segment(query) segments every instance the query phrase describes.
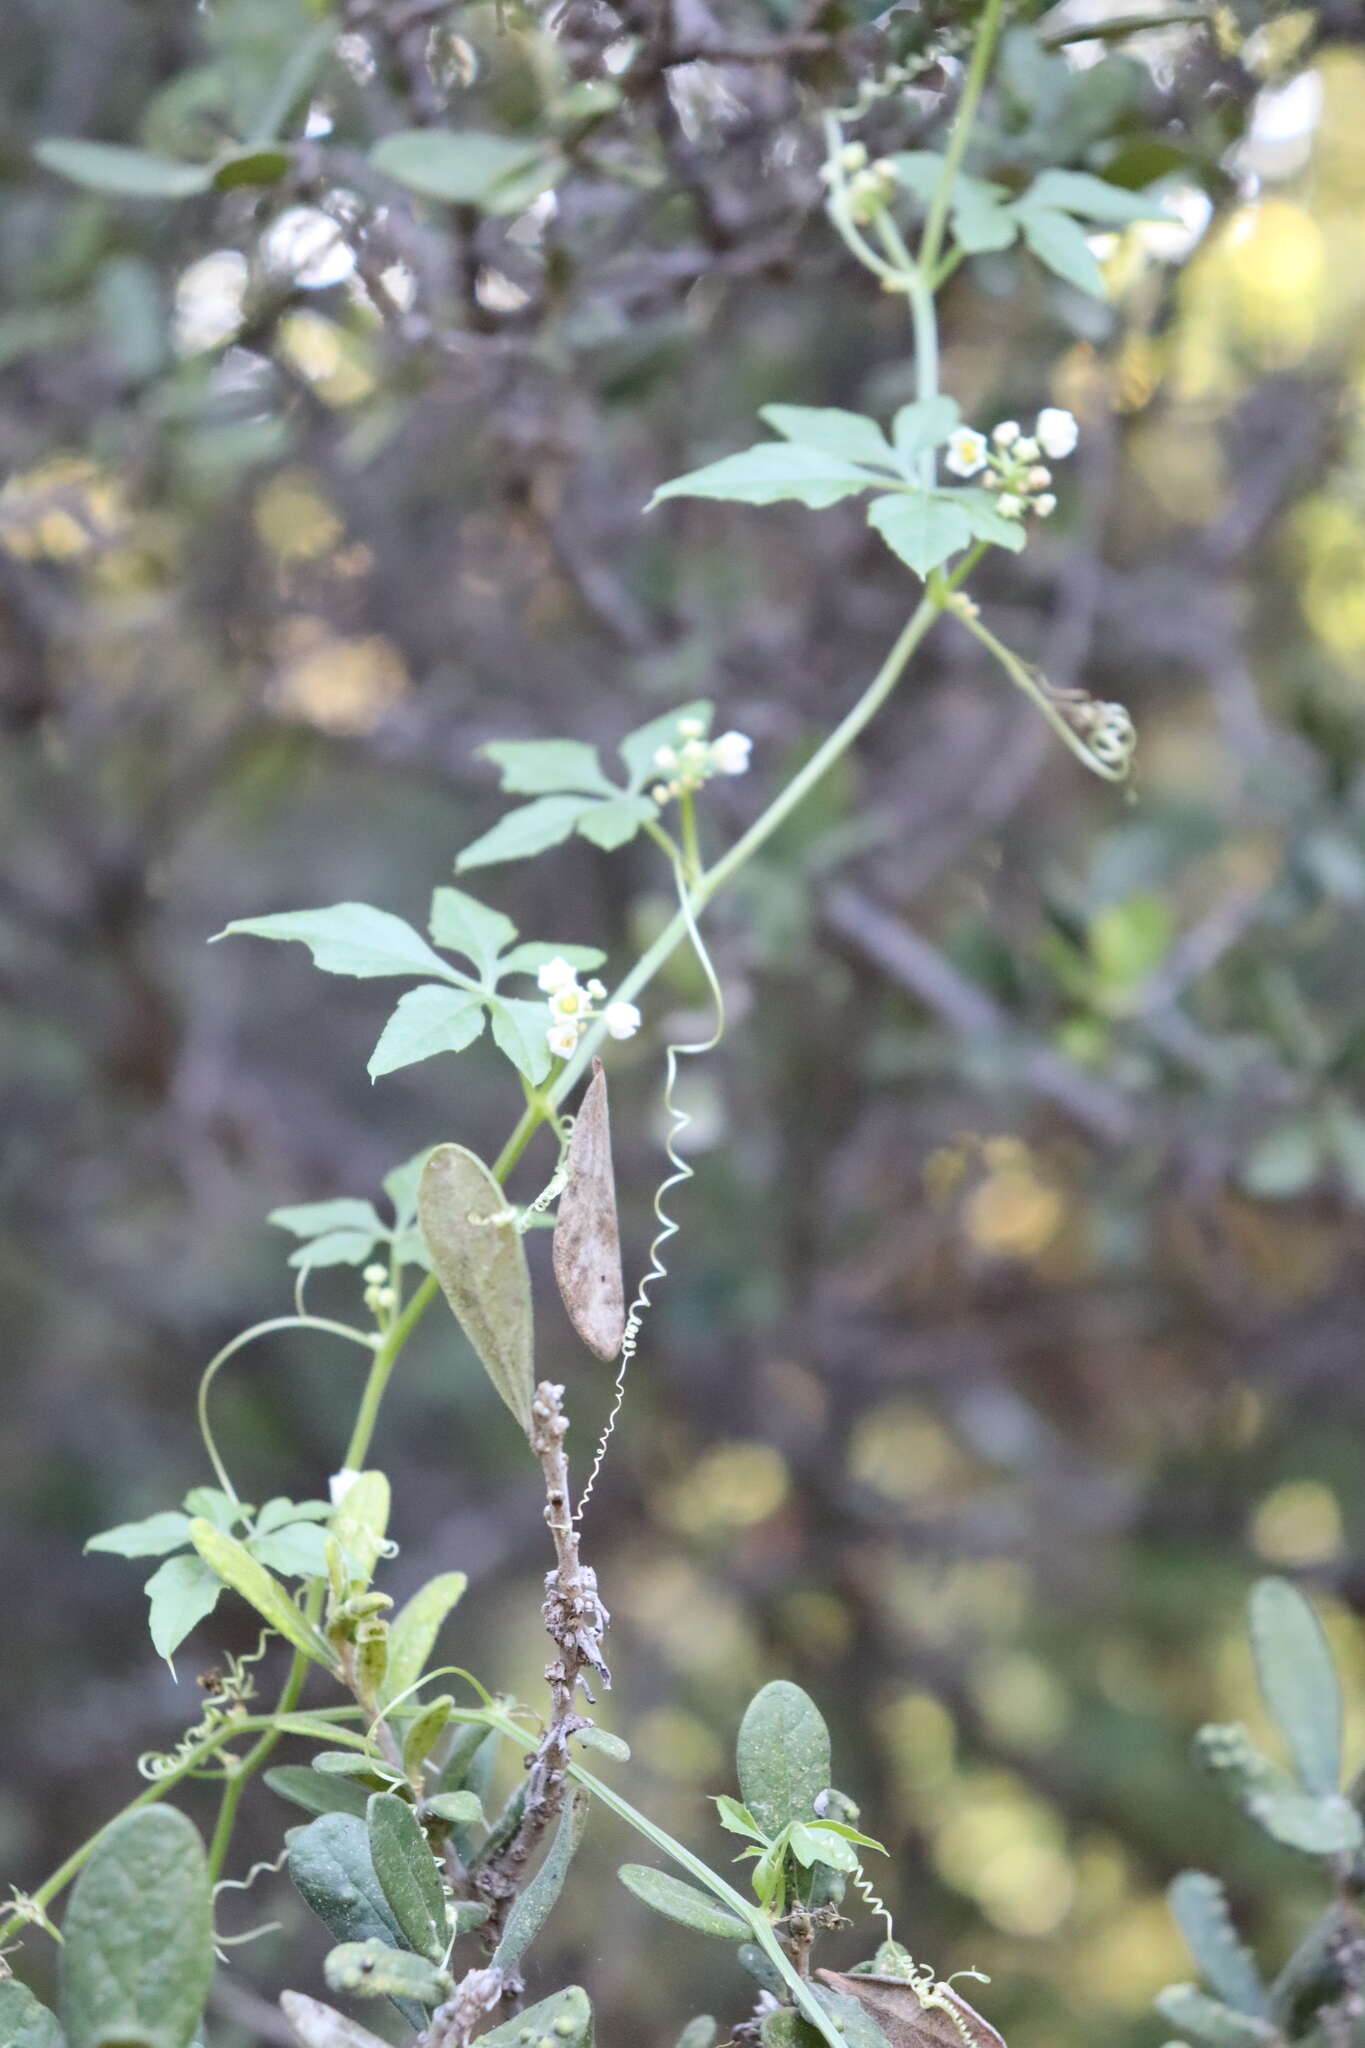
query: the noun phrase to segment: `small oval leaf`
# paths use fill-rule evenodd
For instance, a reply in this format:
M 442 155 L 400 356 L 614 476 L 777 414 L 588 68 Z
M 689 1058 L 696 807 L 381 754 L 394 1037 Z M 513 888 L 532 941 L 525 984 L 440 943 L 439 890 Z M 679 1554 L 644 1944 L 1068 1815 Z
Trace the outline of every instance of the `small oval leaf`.
M 1321 1796 L 1340 1792 L 1342 1765 L 1342 1699 L 1335 1664 L 1317 1616 L 1307 1599 L 1285 1579 L 1273 1577 L 1261 1580 L 1250 1594 L 1250 1628 L 1260 1688 L 1288 1746 L 1305 1791 Z
M 499 1394 L 529 1437 L 534 1384 L 531 1286 L 523 1240 L 510 1215 L 502 1189 L 482 1161 L 464 1146 L 448 1144 L 437 1147 L 424 1166 L 419 1193 L 419 1218 L 436 1274 L 449 1304 Z
M 367 1823 L 371 1859 L 382 1890 L 409 1946 L 419 1954 L 438 1962 L 446 1946 L 445 1899 L 436 1863 L 411 1806 L 394 1793 L 375 1793 L 368 1802 Z
M 791 1822 L 814 1818 L 816 1797 L 831 1783 L 831 1756 L 828 1730 L 815 1704 L 800 1687 L 779 1679 L 762 1688 L 745 1712 L 737 1740 L 737 1769 L 744 1803 L 771 1839 Z
M 117 1820 L 99 1840 L 76 1885 L 65 1921 L 60 1967 L 62 2021 L 70 2048 L 99 2048 L 123 2038 L 147 2043 L 149 2048 L 190 2048 L 204 2009 L 213 1970 L 211 1892 L 205 1853 L 198 1832 L 184 1815 L 167 1806 L 153 1806 Z
M 625 1294 L 612 1155 L 606 1076 L 600 1060 L 594 1060 L 592 1077 L 575 1118 L 566 1159 L 567 1181 L 559 1203 L 553 1238 L 553 1267 L 561 1298 L 575 1331 L 589 1350 L 606 1363 L 617 1358 L 626 1325 Z
M 737 1942 L 745 1941 L 752 1931 L 746 1924 L 698 1889 L 680 1879 L 648 1866 L 628 1864 L 618 1870 L 619 1879 L 634 1895 L 661 1915 L 704 1934 Z

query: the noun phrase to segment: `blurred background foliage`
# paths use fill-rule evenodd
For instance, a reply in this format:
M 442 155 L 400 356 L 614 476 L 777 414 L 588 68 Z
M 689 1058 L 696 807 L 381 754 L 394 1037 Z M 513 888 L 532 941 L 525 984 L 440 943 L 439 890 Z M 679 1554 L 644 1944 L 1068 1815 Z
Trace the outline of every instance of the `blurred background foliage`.
M 726 1045 L 686 1082 L 699 1172 L 587 1534 L 614 1620 L 608 1721 L 632 1736 L 631 1796 L 723 1861 L 703 1792 L 727 1788 L 732 1730 L 755 1683 L 780 1672 L 807 1686 L 834 1725 L 840 1780 L 894 1851 L 899 1933 L 918 1956 L 994 1976 L 988 2009 L 1016 2047 L 1159 2042 L 1150 1995 L 1187 1967 L 1160 1894 L 1184 1862 L 1219 1868 L 1270 1967 L 1315 1906 L 1312 1869 L 1242 1826 L 1190 1761 L 1196 1723 L 1258 1716 L 1240 1617 L 1248 1578 L 1269 1565 L 1312 1585 L 1354 1700 L 1365 1703 L 1361 1492 L 1365 812 L 1365 51 L 1358 7 L 1187 9 L 1176 28 L 1080 37 L 1130 8 L 1018 6 L 971 167 L 1014 183 L 1049 161 L 1163 188 L 1179 223 L 1099 240 L 1114 299 L 1101 309 L 1007 253 L 971 260 L 944 294 L 945 384 L 980 425 L 1056 402 L 1084 423 L 1059 515 L 1023 557 L 992 559 L 976 583 L 994 624 L 1051 677 L 1130 704 L 1142 738 L 1132 802 L 1086 779 L 959 629 L 944 624 L 876 728 L 711 919 L 732 1013 Z M 695 693 L 756 739 L 755 775 L 716 794 L 710 829 L 728 837 L 842 710 L 896 631 L 913 591 L 856 513 L 641 506 L 660 480 L 744 443 L 763 400 L 891 408 L 910 392 L 904 315 L 852 267 L 820 219 L 818 111 L 898 63 L 906 77 L 861 129 L 875 151 L 933 140 L 976 9 L 758 0 L 467 6 L 415 0 L 9 0 L 0 151 L 0 933 L 6 1578 L 0 1871 L 30 1885 L 134 1787 L 133 1757 L 196 1717 L 190 1660 L 178 1692 L 147 1646 L 138 1574 L 79 1545 L 208 1477 L 192 1418 L 196 1369 L 239 1325 L 287 1306 L 286 1243 L 261 1220 L 277 1202 L 375 1190 L 382 1172 L 434 1138 L 495 1150 L 517 1111 L 507 1070 L 481 1052 L 364 1082 L 387 992 L 316 980 L 295 950 L 203 945 L 230 917 L 360 896 L 410 916 L 498 807 L 481 741 L 564 733 L 602 742 Z M 378 1449 L 397 1486 L 395 1594 L 452 1564 L 471 1572 L 457 1652 L 493 1685 L 539 1689 L 540 1498 L 505 1415 L 451 1325 L 433 1314 L 391 1391 Z M 591 1988 L 607 2041 L 667 2041 L 698 2002 L 692 1939 L 660 1930 L 608 1875 L 624 1848 L 605 1819 L 554 1922 L 542 1990 L 573 1974 Z M 244 1492 L 316 1494 L 341 1455 L 355 1366 L 291 1337 L 233 1366 L 219 1426 Z M 667 880 L 647 845 L 610 858 L 580 843 L 491 880 L 525 928 L 608 945 L 619 969 L 667 913 Z M 660 1043 L 705 992 L 680 961 L 611 1068 L 630 1267 L 640 1265 L 659 1160 Z M 284 1921 L 236 1960 L 211 2029 L 216 2048 L 278 2038 L 257 1987 L 314 1983 L 317 1944 L 282 1885 L 261 1882 L 232 1922 Z M 458 205 L 415 198 L 370 161 L 381 138 L 423 127 L 503 137 L 522 181 Z M 118 197 L 34 163 L 48 137 L 127 143 L 180 162 L 185 199 Z M 581 1464 L 607 1394 L 546 1299 L 543 1370 L 570 1381 Z M 275 1850 L 287 1812 L 260 1790 L 240 1839 L 240 1865 Z M 200 1661 L 252 1641 L 246 1610 L 215 1616 Z M 350 1277 L 319 1276 L 314 1302 L 345 1306 Z

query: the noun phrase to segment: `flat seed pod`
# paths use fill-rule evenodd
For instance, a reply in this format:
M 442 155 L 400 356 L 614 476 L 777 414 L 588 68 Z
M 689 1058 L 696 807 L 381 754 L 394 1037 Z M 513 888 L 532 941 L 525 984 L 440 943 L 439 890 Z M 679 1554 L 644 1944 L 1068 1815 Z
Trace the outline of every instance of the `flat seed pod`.
M 418 1206 L 421 1229 L 447 1301 L 502 1399 L 529 1437 L 534 1386 L 532 1309 L 530 1279 L 522 1237 L 510 1214 L 503 1191 L 480 1159 L 462 1145 L 444 1144 L 430 1154 L 421 1177 Z
M 819 1968 L 815 1974 L 837 1994 L 852 1998 L 878 2024 L 891 2048 L 970 2048 L 1007 2048 L 1003 2038 L 969 2003 L 947 1984 L 934 1985 L 932 1992 L 946 2003 L 925 2006 L 915 1986 L 901 1979 L 875 1975 L 838 1973 Z
M 604 1362 L 618 1356 L 626 1324 L 625 1296 L 611 1147 L 606 1078 L 600 1061 L 594 1061 L 593 1077 L 583 1097 L 570 1138 L 567 1161 L 567 1183 L 559 1204 L 553 1239 L 553 1263 L 557 1284 L 571 1323 L 586 1346 Z

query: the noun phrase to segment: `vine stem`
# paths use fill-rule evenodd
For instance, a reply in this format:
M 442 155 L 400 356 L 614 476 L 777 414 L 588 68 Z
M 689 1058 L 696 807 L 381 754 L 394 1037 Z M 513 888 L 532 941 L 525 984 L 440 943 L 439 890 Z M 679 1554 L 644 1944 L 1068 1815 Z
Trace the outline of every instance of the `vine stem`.
M 964 156 L 986 80 L 1002 20 L 1003 0 L 987 0 L 973 51 L 956 118 L 945 155 L 943 169 L 931 202 L 919 249 L 918 268 L 926 280 L 934 277 L 947 224 L 953 187 Z

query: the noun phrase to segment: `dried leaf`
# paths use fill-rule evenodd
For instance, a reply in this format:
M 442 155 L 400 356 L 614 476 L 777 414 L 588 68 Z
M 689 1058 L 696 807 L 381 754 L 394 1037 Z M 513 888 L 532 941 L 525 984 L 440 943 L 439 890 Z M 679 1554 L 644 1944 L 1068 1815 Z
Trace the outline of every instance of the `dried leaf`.
M 572 1325 L 586 1346 L 603 1361 L 613 1361 L 620 1349 L 626 1322 L 624 1285 L 611 1150 L 607 1086 L 601 1062 L 595 1060 L 593 1076 L 579 1108 L 569 1144 L 567 1164 L 568 1180 L 559 1205 L 553 1240 L 553 1262 L 557 1284 Z
M 419 1218 L 435 1271 L 450 1306 L 502 1398 L 529 1437 L 534 1384 L 531 1288 L 523 1240 L 508 1214 L 504 1194 L 484 1163 L 462 1145 L 447 1144 L 437 1147 L 428 1158 L 419 1185 Z
M 819 1968 L 817 1976 L 839 1994 L 853 1999 L 882 2030 L 891 2048 L 964 2048 L 967 2038 L 978 2048 L 1007 2048 L 1002 2036 L 955 1990 L 943 1984 L 934 1987 L 939 1996 L 952 2002 L 953 2013 L 938 2005 L 925 2006 L 912 1983 L 881 1975 L 843 1974 Z

